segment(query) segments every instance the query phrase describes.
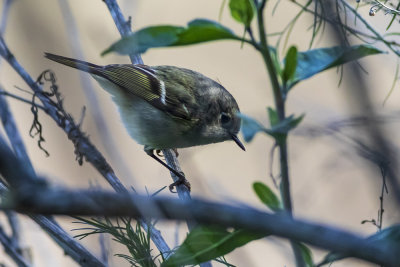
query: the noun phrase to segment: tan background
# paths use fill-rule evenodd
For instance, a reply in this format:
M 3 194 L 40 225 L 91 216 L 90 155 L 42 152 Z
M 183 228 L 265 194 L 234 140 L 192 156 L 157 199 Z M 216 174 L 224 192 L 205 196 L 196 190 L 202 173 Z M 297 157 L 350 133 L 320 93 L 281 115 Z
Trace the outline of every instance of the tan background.
M 366 235 L 376 232 L 373 226 L 360 224 L 361 220 L 376 218 L 379 203 L 378 199 L 381 183 L 379 170 L 360 157 L 349 144 L 333 136 L 313 137 L 302 134 L 307 126 L 320 127 L 334 120 L 344 119 L 348 114 L 347 91 L 357 84 L 345 82 L 338 88 L 338 76 L 335 69 L 299 84 L 290 94 L 287 104 L 288 114 L 306 114 L 304 121 L 289 141 L 291 185 L 295 214 L 300 218 L 328 224 Z M 75 36 L 68 35 L 58 1 L 42 0 L 16 0 L 11 8 L 5 39 L 19 61 L 34 78 L 44 70 L 51 67 L 56 73 L 61 91 L 65 97 L 65 106 L 78 121 L 82 107 L 88 103 L 84 96 L 77 71 L 46 60 L 42 52 L 50 52 L 67 56 L 76 57 L 70 47 L 79 42 L 86 60 L 97 64 L 128 63 L 128 57 L 112 55 L 101 57 L 99 53 L 120 37 L 104 3 L 99 0 L 69 1 L 78 31 Z M 258 119 L 268 126 L 266 107 L 273 105 L 270 84 L 261 58 L 254 49 L 246 45 L 241 49 L 239 42 L 222 41 L 213 43 L 180 48 L 154 49 L 142 56 L 147 65 L 174 65 L 193 69 L 221 82 L 237 99 L 242 112 Z M 246 144 L 247 152 L 242 152 L 234 143 L 230 142 L 181 150 L 180 161 L 183 169 L 192 184 L 193 195 L 234 204 L 240 202 L 263 209 L 251 188 L 254 181 L 262 181 L 273 187 L 269 174 L 270 150 L 273 144 L 270 137 L 258 135 L 251 144 Z M 142 148 L 129 138 L 120 122 L 118 114 L 108 95 L 91 80 L 115 144 L 113 152 L 107 151 L 95 126 L 90 107 L 85 118 L 83 128 L 90 136 L 92 142 L 102 151 L 126 186 L 133 185 L 139 192 L 154 192 L 171 181 L 167 171 L 143 153 Z M 39 114 L 44 127 L 45 147 L 52 155 L 47 158 L 28 134 L 32 117 L 29 105 L 9 100 L 35 168 L 53 183 L 74 188 L 87 188 L 91 185 L 100 185 L 109 188 L 98 173 L 87 163 L 80 167 L 74 160 L 73 146 L 66 137 L 44 113 Z M 217 20 L 221 1 L 209 0 L 196 1 L 162 0 L 130 1 L 119 1 L 125 16 L 131 16 L 134 30 L 148 25 L 159 24 L 183 25 L 195 18 L 205 18 Z M 275 237 L 251 243 L 226 256 L 229 263 L 239 266 L 293 266 L 292 255 L 286 241 Z M 385 115 L 397 110 L 400 94 L 396 89 L 385 107 L 382 102 L 390 87 L 394 76 L 396 59 L 392 54 L 370 57 L 361 62 L 371 75 L 367 79 L 378 111 Z M 22 244 L 31 251 L 34 266 L 76 266 L 74 262 L 70 259 L 31 221 L 22 216 Z M 268 33 L 280 31 L 299 9 L 287 1 L 282 1 L 272 17 L 271 10 L 275 1 L 270 1 L 266 15 Z M 289 44 L 296 44 L 301 51 L 308 48 L 312 18 L 306 15 L 299 22 L 289 40 Z M 6 63 L 2 62 L 0 73 L 1 84 L 11 92 L 30 97 L 17 91 L 14 87 L 28 88 Z M 385 196 L 384 227 L 398 222 L 398 213 Z M 170 245 L 174 247 L 175 223 L 159 223 Z M 231 19 L 228 11 L 225 7 L 221 22 L 233 29 L 238 35 L 242 34 L 242 27 Z M 382 30 L 391 18 L 379 13 L 376 17 L 365 17 L 370 23 Z M 99 249 L 96 237 L 81 241 L 98 255 Z M 342 261 L 332 266 L 372 266 L 360 261 Z M 398 121 L 390 124 L 390 137 L 398 141 Z M 74 229 L 77 225 L 71 225 L 72 218 L 58 218 L 67 229 Z M 112 257 L 111 266 L 129 266 L 126 262 Z M 10 266 L 15 266 L 1 250 L 0 261 Z M 317 46 L 328 46 L 331 39 L 327 33 Z M 186 228 L 181 223 L 179 239 L 184 239 Z M 111 242 L 112 254 L 123 252 Z M 319 261 L 324 254 L 315 249 L 314 256 Z M 395 22 L 393 26 L 399 30 L 399 24 Z M 345 79 L 350 78 L 345 68 Z M 123 158 L 122 162 L 115 154 Z M 365 15 L 369 10 L 363 9 Z

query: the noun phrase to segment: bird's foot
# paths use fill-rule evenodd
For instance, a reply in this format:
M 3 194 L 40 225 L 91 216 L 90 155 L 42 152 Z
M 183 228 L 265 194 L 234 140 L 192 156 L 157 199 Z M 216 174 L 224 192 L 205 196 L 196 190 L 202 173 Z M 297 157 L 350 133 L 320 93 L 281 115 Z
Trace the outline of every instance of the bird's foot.
M 190 193 L 191 189 L 191 186 L 189 182 L 185 177 L 183 172 L 181 172 L 179 173 L 182 175 L 178 176 L 178 180 L 177 180 L 173 183 L 169 185 L 169 188 L 170 192 L 175 193 L 174 188 L 181 185 L 185 185 Z

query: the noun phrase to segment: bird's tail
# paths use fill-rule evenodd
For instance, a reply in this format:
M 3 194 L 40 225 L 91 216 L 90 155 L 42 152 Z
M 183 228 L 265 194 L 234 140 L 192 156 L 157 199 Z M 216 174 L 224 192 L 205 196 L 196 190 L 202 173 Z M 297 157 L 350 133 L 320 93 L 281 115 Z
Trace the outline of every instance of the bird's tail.
M 101 68 L 102 67 L 91 63 L 75 59 L 61 56 L 49 53 L 45 53 L 45 57 L 49 59 L 64 65 L 81 70 L 87 72 L 91 73 L 95 73 L 97 69 Z

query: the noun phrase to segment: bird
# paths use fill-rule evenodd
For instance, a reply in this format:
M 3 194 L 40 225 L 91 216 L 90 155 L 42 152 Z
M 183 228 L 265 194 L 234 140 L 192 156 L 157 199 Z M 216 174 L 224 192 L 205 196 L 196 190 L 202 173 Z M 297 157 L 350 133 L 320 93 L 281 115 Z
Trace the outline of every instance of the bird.
M 45 52 L 45 57 L 56 62 L 88 73 L 109 93 L 118 108 L 122 122 L 131 138 L 143 146 L 146 153 L 176 175 L 178 179 L 168 187 L 171 191 L 178 185 L 185 184 L 190 191 L 190 184 L 186 179 L 183 173 L 177 171 L 165 163 L 155 155 L 154 151 L 183 148 L 232 140 L 245 152 L 245 147 L 237 136 L 240 130 L 241 120 L 238 115 L 240 111 L 235 98 L 219 83 L 195 71 L 175 66 L 150 66 L 142 64 L 113 64 L 102 66 L 76 59 Z

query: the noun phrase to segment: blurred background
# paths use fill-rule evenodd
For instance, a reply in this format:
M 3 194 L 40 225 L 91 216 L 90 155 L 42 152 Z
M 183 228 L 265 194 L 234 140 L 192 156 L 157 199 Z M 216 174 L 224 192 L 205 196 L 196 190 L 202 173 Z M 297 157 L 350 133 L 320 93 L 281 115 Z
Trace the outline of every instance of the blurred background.
M 116 63 L 130 63 L 128 57 L 111 54 L 101 58 L 100 53 L 120 37 L 106 6 L 101 0 L 34 0 L 14 0 L 10 9 L 4 38 L 17 59 L 34 78 L 47 69 L 55 71 L 66 109 L 79 121 L 82 107 L 87 106 L 82 128 L 112 166 L 126 187 L 132 186 L 140 193 L 152 193 L 172 182 L 168 171 L 145 154 L 142 147 L 131 140 L 120 121 L 119 115 L 108 94 L 87 75 L 80 76 L 78 71 L 44 59 L 43 53 L 48 52 L 81 59 L 101 65 Z M 323 223 L 346 229 L 365 236 L 376 232 L 376 226 L 360 223 L 377 217 L 382 180 L 379 168 L 361 156 L 354 143 L 361 134 L 356 127 L 348 126 L 340 128 L 340 132 L 327 130 L 352 116 L 348 94 L 357 84 L 348 73 L 345 66 L 343 82 L 338 87 L 340 76 L 336 69 L 324 72 L 296 86 L 288 95 L 287 114 L 305 115 L 304 120 L 289 138 L 291 189 L 295 216 L 302 219 Z M 251 188 L 254 181 L 261 181 L 274 188 L 270 174 L 271 150 L 274 140 L 260 134 L 246 146 L 247 151 L 243 152 L 232 142 L 189 148 L 180 150 L 179 161 L 192 186 L 192 195 L 210 200 L 265 209 Z M 262 59 L 252 47 L 231 41 L 221 41 L 193 46 L 150 50 L 142 56 L 146 65 L 173 65 L 196 70 L 220 82 L 236 99 L 243 113 L 253 117 L 268 126 L 266 107 L 273 106 L 271 86 Z M 85 163 L 81 166 L 75 161 L 74 146 L 46 114 L 40 112 L 39 119 L 43 125 L 44 147 L 50 154 L 49 158 L 37 147 L 37 140 L 28 136 L 33 117 L 28 105 L 12 99 L 8 99 L 36 171 L 53 183 L 71 188 L 110 187 L 92 166 Z M 119 4 L 125 16 L 132 16 L 132 30 L 159 24 L 186 25 L 191 19 L 202 18 L 218 20 L 222 1 L 208 0 L 197 1 L 119 0 Z M 396 149 L 399 142 L 399 103 L 400 91 L 398 85 L 384 106 L 383 102 L 392 84 L 398 60 L 392 53 L 364 58 L 359 63 L 368 71 L 365 75 L 375 108 L 384 119 L 388 136 Z M 292 252 L 286 240 L 274 237 L 268 237 L 244 246 L 227 255 L 227 262 L 237 266 L 294 266 Z M 77 266 L 34 222 L 25 216 L 21 216 L 23 246 L 30 254 L 34 266 Z M 274 12 L 275 1 L 270 0 L 265 15 L 268 34 L 281 31 L 300 9 L 289 1 L 281 1 Z M 308 49 L 311 36 L 310 28 L 314 16 L 306 14 L 300 18 L 288 40 L 288 45 L 296 45 L 300 51 Z M 15 88 L 29 89 L 7 63 L 1 60 L 0 81 L 5 90 L 29 99 L 32 97 Z M 187 229 L 185 223 L 159 222 L 158 226 L 172 248 L 184 239 Z M 373 17 L 368 16 L 369 7 L 358 10 L 372 26 L 383 33 L 391 18 L 382 12 Z M 393 204 L 389 187 L 389 195 L 385 195 L 384 228 L 399 221 L 399 211 Z M 244 32 L 242 26 L 233 21 L 226 6 L 219 21 L 240 35 Z M 99 256 L 98 237 L 92 236 L 81 242 Z M 317 47 L 334 46 L 328 30 L 317 42 Z M 56 219 L 68 231 L 77 228 L 70 217 L 60 217 Z M 357 260 L 344 260 L 332 266 L 373 266 Z M 116 257 L 110 257 L 110 266 L 130 266 L 127 262 Z M 122 248 L 109 239 L 110 255 L 124 252 Z M 93 96 L 88 100 L 84 94 L 82 81 L 93 87 Z M 0 250 L 0 262 L 8 266 L 16 265 Z M 324 256 L 324 251 L 313 250 L 316 262 Z M 104 118 L 106 127 L 97 128 L 95 121 Z M 273 174 L 278 175 L 276 161 L 272 165 Z M 94 110 L 90 102 L 98 103 L 100 110 Z M 395 21 L 392 28 L 399 31 L 399 24 Z M 161 193 L 172 196 L 167 189 Z M 0 213 L 0 222 L 6 221 Z M 388 50 L 378 44 L 379 49 Z

